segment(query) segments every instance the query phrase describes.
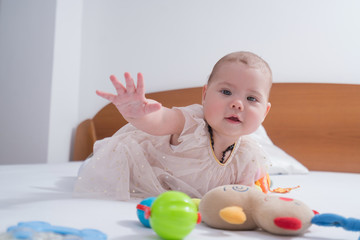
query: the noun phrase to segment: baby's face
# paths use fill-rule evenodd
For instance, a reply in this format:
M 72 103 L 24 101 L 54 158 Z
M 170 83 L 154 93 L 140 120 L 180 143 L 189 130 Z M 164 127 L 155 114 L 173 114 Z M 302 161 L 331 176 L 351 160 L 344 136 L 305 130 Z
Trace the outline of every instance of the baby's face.
M 254 68 L 251 68 L 240 62 L 228 62 L 219 68 L 212 77 L 211 83 L 204 87 L 203 98 L 204 115 L 206 120 L 216 133 L 233 137 L 237 137 L 251 133 L 257 129 L 264 119 L 270 107 L 270 103 L 268 103 L 268 97 L 270 85 L 269 81 L 262 72 Z

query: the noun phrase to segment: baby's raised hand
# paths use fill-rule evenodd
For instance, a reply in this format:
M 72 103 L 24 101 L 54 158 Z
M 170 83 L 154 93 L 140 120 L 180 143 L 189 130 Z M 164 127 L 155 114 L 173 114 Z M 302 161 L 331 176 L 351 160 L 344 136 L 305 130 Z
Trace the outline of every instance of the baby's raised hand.
M 126 88 L 114 75 L 109 76 L 111 81 L 116 90 L 117 94 L 108 93 L 97 90 L 97 95 L 106 99 L 113 103 L 126 120 L 135 119 L 140 118 L 161 108 L 161 104 L 153 100 L 145 98 L 145 93 L 143 77 L 141 73 L 138 73 L 137 78 L 137 86 L 135 86 L 134 81 L 129 73 L 125 73 Z

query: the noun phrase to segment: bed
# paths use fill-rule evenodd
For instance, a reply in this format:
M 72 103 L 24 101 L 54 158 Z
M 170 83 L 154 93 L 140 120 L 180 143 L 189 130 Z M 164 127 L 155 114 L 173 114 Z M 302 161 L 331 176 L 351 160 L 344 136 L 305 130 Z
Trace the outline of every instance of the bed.
M 263 124 L 267 133 L 274 144 L 278 146 L 311 170 L 350 172 L 360 173 L 360 85 L 348 84 L 295 83 L 274 83 L 270 94 L 271 109 Z M 84 160 L 91 154 L 93 145 L 95 141 L 112 135 L 126 123 L 113 104 L 108 104 L 97 113 L 93 118 L 84 120 L 77 128 L 74 147 L 73 160 Z M 202 87 L 180 89 L 147 94 L 147 98 L 154 99 L 168 107 L 177 106 L 184 106 L 196 103 L 201 103 Z
M 284 151 L 282 156 L 290 163 L 285 169 L 272 174 L 273 188 L 300 185 L 300 188 L 285 195 L 305 202 L 308 206 L 321 213 L 331 212 L 347 217 L 360 218 L 360 173 L 360 85 L 293 83 L 274 83 L 271 96 L 272 108 L 263 125 L 267 135 L 278 149 Z M 110 103 L 92 117 L 79 124 L 75 139 L 73 161 L 55 164 L 0 165 L 0 232 L 21 221 L 45 221 L 54 225 L 71 227 L 80 229 L 94 228 L 106 233 L 109 240 L 134 239 L 159 239 L 153 231 L 142 226 L 136 215 L 136 206 L 139 200 L 133 200 L 125 202 L 107 200 L 74 198 L 72 192 L 78 169 L 84 160 L 91 154 L 94 141 L 111 135 L 126 122 Z M 340 228 L 332 228 L 313 226 L 302 236 L 292 237 L 281 237 L 269 234 L 260 230 L 254 231 L 229 231 L 213 229 L 201 222 L 185 239 L 358 239 L 359 233 L 347 231 Z M 167 106 L 178 106 L 201 102 L 201 87 L 197 88 L 174 90 L 148 94 L 149 98 L 157 99 Z

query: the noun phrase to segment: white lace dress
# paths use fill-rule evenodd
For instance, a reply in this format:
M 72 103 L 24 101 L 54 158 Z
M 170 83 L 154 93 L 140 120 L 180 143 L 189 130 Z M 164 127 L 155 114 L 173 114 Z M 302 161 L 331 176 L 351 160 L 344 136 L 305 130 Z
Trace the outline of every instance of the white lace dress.
M 252 186 L 254 182 L 266 174 L 267 166 L 265 154 L 257 143 L 249 136 L 243 136 L 237 141 L 231 154 L 225 163 L 221 164 L 213 153 L 207 126 L 204 120 L 202 106 L 197 104 L 186 107 L 180 108 L 185 117 L 185 125 L 182 133 L 179 138 L 180 145 L 170 146 L 170 136 L 153 136 L 138 130 L 130 124 L 125 125 L 111 137 L 96 142 L 94 146 L 94 155 L 84 163 L 79 172 L 78 178 L 75 184 L 75 195 L 85 197 L 95 197 L 122 200 L 128 200 L 132 198 L 139 198 L 152 197 L 168 190 L 177 190 L 185 193 L 192 197 L 200 198 L 211 189 L 218 186 L 230 184 L 240 184 Z

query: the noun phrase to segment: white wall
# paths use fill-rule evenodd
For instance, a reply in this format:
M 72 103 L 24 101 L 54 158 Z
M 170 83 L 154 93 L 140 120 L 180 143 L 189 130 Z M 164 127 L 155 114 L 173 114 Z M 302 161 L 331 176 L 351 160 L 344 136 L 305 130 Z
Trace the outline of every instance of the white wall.
M 265 58 L 273 68 L 274 82 L 327 82 L 360 83 L 360 73 L 358 69 L 360 56 L 360 1 L 324 0 L 274 0 L 270 1 L 262 0 L 190 0 L 174 1 L 154 0 L 150 1 L 142 0 L 125 1 L 107 0 L 86 0 L 84 4 L 83 26 L 82 73 L 80 85 L 79 120 L 89 118 L 107 102 L 94 95 L 95 89 L 112 91 L 112 87 L 107 79 L 110 74 L 114 73 L 122 77 L 123 72 L 128 71 L 135 75 L 139 71 L 143 72 L 148 92 L 184 87 L 200 86 L 204 84 L 214 63 L 222 56 L 232 51 L 243 50 L 250 50 Z
M 51 95 L 50 124 L 49 131 L 48 152 L 47 158 L 50 163 L 69 161 L 72 153 L 71 148 L 74 133 L 72 130 L 78 123 L 78 105 L 81 52 L 81 44 L 82 4 L 82 0 L 62 0 L 57 2 L 56 12 L 55 31 L 53 69 Z
M 35 0 L 31 1 L 1 0 L 0 5 L 0 109 L 1 113 L 0 122 L 0 163 L 24 163 L 28 162 L 43 163 L 47 161 L 48 132 L 49 125 L 50 97 L 54 34 L 54 23 L 55 1 L 47 1 Z
M 360 55 L 360 2 L 356 0 L 272 0 L 181 0 L 174 1 L 158 0 L 76 0 L 72 5 L 70 0 L 0 0 L 0 114 L 0 163 L 43 162 L 57 162 L 68 161 L 71 152 L 72 134 L 77 124 L 95 114 L 106 102 L 95 95 L 95 89 L 113 91 L 107 76 L 117 74 L 121 79 L 123 72 L 128 71 L 135 75 L 139 71 L 144 73 L 147 92 L 186 87 L 200 86 L 204 84 L 214 63 L 226 53 L 238 50 L 248 50 L 257 53 L 269 62 L 273 70 L 275 82 L 331 82 L 360 84 L 360 72 L 358 66 Z

